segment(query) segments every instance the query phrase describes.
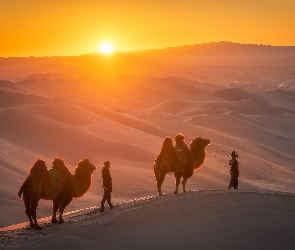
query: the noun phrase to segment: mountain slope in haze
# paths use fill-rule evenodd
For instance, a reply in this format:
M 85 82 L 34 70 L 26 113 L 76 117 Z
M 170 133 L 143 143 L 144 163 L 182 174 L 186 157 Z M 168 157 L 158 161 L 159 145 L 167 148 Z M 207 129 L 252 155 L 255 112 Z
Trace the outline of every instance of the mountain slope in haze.
M 20 81 L 30 74 L 42 73 L 45 74 L 65 74 L 69 76 L 80 76 L 89 75 L 97 77 L 113 77 L 124 74 L 135 75 L 159 76 L 159 72 L 166 72 L 170 71 L 170 75 L 179 76 L 185 76 L 181 72 L 185 69 L 180 65 L 191 66 L 230 66 L 259 66 L 292 67 L 295 61 L 295 46 L 273 46 L 250 44 L 240 44 L 228 42 L 214 43 L 191 45 L 161 49 L 156 49 L 128 52 L 124 53 L 120 52 L 116 52 L 109 56 L 105 56 L 96 53 L 85 55 L 68 57 L 41 57 L 19 58 L 0 58 L 0 80 Z M 189 69 L 191 75 L 193 69 Z

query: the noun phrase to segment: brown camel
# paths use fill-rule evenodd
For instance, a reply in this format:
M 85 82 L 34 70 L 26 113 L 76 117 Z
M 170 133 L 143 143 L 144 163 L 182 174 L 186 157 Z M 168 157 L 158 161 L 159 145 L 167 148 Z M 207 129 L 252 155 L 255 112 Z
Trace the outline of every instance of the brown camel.
M 190 144 L 190 148 L 185 144 L 184 140 L 184 136 L 181 134 L 176 134 L 175 139 L 176 144 L 174 148 L 171 137 L 167 136 L 164 140 L 162 148 L 160 154 L 156 158 L 154 164 L 154 172 L 157 184 L 158 192 L 160 196 L 163 195 L 161 188 L 162 184 L 167 173 L 174 172 L 174 176 L 176 180 L 176 188 L 174 193 L 177 194 L 181 178 L 182 178 L 183 192 L 186 192 L 185 186 L 188 179 L 192 176 L 194 171 L 200 168 L 204 162 L 206 153 L 204 148 L 212 142 L 208 139 L 203 139 L 199 136 L 193 139 Z
M 75 198 L 83 196 L 88 190 L 91 184 L 91 175 L 94 171 L 96 169 L 94 164 L 90 163 L 89 159 L 84 159 L 77 163 L 74 176 L 70 171 L 65 164 L 63 160 L 59 158 L 55 158 L 51 169 L 48 171 L 44 160 L 38 159 L 33 165 L 30 170 L 30 173 L 22 185 L 19 190 L 18 195 L 21 199 L 22 193 L 26 210 L 25 210 L 30 222 L 30 227 L 34 227 L 37 229 L 42 229 L 39 225 L 36 218 L 36 212 L 39 199 L 52 200 L 53 202 L 53 214 L 51 222 L 54 223 L 63 223 L 64 221 L 62 217 L 64 210 L 69 203 Z M 56 214 L 59 209 L 59 220 L 56 219 Z

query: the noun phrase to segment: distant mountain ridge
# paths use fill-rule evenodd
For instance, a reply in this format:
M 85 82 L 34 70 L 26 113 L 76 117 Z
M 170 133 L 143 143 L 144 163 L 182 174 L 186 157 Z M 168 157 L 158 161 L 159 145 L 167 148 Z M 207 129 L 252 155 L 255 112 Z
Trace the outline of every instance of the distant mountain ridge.
M 136 51 L 131 53 L 163 62 L 177 63 L 176 62 L 189 64 L 220 63 L 247 62 L 252 61 L 261 62 L 267 60 L 284 60 L 284 63 L 295 62 L 295 46 L 274 46 L 268 45 L 248 44 L 244 44 L 228 42 L 214 42 L 210 43 L 192 45 L 188 45 L 176 47 L 170 47 L 163 49 L 156 49 Z
M 295 50 L 295 46 L 282 46 L 284 45 L 279 46 L 275 45 L 259 44 L 242 43 L 238 43 L 227 41 L 222 41 L 218 42 L 213 42 L 197 44 L 189 45 L 183 45 L 179 46 L 162 48 L 158 49 L 154 48 L 155 49 L 149 49 L 130 51 L 133 52 L 143 52 L 171 50 L 184 49 L 194 49 L 199 48 L 197 49 L 206 48 L 208 49 L 216 47 L 223 48 L 231 48 L 236 47 L 234 48 L 241 47 L 248 47 L 255 48 L 253 47 L 260 48 L 265 48 L 290 49 L 290 48 Z
M 179 46 L 181 47 L 171 47 L 163 49 L 155 49 L 126 52 L 116 52 L 111 55 L 106 56 L 98 53 L 94 53 L 77 56 L 30 57 L 0 58 L 0 80 L 7 80 L 15 82 L 23 79 L 27 76 L 33 74 L 66 74 L 71 76 L 79 77 L 85 75 L 105 78 L 114 77 L 120 75 L 146 75 L 151 76 L 164 75 L 168 76 L 170 75 L 183 77 L 184 75 L 176 73 L 184 70 L 188 72 L 195 72 L 195 66 L 213 66 L 218 68 L 230 65 L 229 70 L 233 66 L 249 66 L 255 68 L 261 66 L 292 69 L 295 64 L 295 46 L 276 46 L 249 44 L 242 44 L 227 42 L 219 42 L 213 43 Z

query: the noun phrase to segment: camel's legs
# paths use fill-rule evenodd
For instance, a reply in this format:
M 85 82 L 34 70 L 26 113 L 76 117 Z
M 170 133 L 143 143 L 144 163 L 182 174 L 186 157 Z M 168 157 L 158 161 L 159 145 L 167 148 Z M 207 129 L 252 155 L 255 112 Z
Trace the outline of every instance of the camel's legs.
M 38 201 L 32 201 L 31 199 L 31 215 L 34 223 L 34 227 L 39 230 L 43 229 L 42 228 L 38 223 L 36 217 L 36 213 L 38 205 Z
M 183 186 L 183 192 L 186 192 L 185 186 L 187 182 L 187 179 L 183 178 L 182 184 Z
M 23 190 L 23 197 L 25 208 L 25 212 L 28 218 L 30 223 L 30 227 L 33 227 L 37 229 L 43 229 L 39 225 L 36 218 L 36 212 L 38 204 L 38 199 L 35 197 L 30 197 L 28 194 L 28 190 Z
M 161 185 L 157 185 L 158 191 L 159 196 L 163 196 L 163 194 L 161 190 Z
M 33 220 L 32 221 L 31 209 L 30 202 L 28 198 L 24 196 L 24 204 L 26 209 L 25 212 L 30 222 L 30 227 L 34 227 L 35 226 Z
M 177 173 L 178 172 L 174 172 L 174 176 L 176 180 L 176 188 L 174 192 L 174 194 L 177 194 L 178 192 L 178 188 L 180 184 L 181 174 L 181 172 Z
M 164 181 L 166 174 L 167 173 L 164 173 L 160 172 L 159 175 L 157 183 L 158 193 L 161 197 L 163 194 L 161 190 L 161 187 Z
M 59 200 L 57 199 L 55 200 L 53 200 L 53 205 L 52 210 L 53 208 L 53 213 L 51 221 L 53 223 L 58 223 L 58 220 L 56 218 L 56 214 L 58 210 L 59 206 Z
M 62 216 L 66 206 L 72 201 L 72 196 L 66 196 L 60 201 L 59 212 L 59 220 L 58 222 L 59 224 L 64 223 L 63 217 Z

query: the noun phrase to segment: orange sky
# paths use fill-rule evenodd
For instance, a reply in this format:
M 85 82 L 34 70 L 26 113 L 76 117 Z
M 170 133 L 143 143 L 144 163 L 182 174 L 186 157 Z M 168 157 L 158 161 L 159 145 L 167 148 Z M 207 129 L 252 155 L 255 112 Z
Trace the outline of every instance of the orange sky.
M 212 42 L 227 41 L 242 43 L 252 43 L 278 45 L 295 45 L 295 0 L 139 0 L 44 0 L 40 1 L 32 0 L 0 0 L 0 56 L 8 57 L 15 56 L 32 56 L 75 55 L 97 52 L 100 44 L 104 41 L 111 41 L 116 51 L 127 51 L 140 49 L 161 48 Z

